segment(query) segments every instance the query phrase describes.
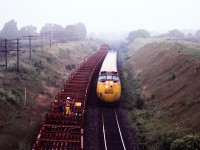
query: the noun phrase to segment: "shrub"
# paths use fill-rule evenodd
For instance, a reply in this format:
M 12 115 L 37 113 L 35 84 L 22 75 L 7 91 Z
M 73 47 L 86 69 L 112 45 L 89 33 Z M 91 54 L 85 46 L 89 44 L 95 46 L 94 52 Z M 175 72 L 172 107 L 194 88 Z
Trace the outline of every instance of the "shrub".
M 21 62 L 20 69 L 20 73 L 24 74 L 28 74 L 29 76 L 29 74 L 33 74 L 37 71 L 36 70 L 31 64 L 25 62 Z
M 17 92 L 18 90 L 14 88 L 13 88 L 9 91 L 7 91 L 2 88 L 0 88 L 0 96 L 1 100 L 0 103 L 9 104 L 7 103 L 14 104 L 19 104 L 20 102 L 20 98 L 21 98 L 19 93 Z
M 200 148 L 200 135 L 188 135 L 182 138 L 174 140 L 171 146 L 171 150 L 199 150 Z
M 48 63 L 51 64 L 52 64 L 53 60 L 53 58 L 49 57 L 46 58 Z
M 127 56 L 125 59 L 126 60 L 128 60 L 132 57 Z
M 71 70 L 76 68 L 76 65 L 74 64 L 68 64 L 65 66 L 66 70 Z
M 14 93 L 13 92 L 12 90 L 8 92 L 6 96 L 7 101 L 11 103 L 12 104 L 19 104 L 20 100 L 20 99 L 19 95 L 17 95 Z
M 144 101 L 139 94 L 138 97 L 136 100 L 135 104 L 137 109 L 142 109 L 144 105 Z
M 36 60 L 34 63 L 34 67 L 35 67 L 37 72 L 39 72 L 43 70 L 44 68 L 44 67 L 41 60 Z
M 169 150 L 171 149 L 171 145 L 173 142 L 175 140 L 181 137 L 181 134 L 180 133 L 171 131 L 172 132 L 165 132 L 157 133 L 157 134 L 154 138 L 154 140 L 152 140 L 152 144 L 154 145 L 157 150 Z

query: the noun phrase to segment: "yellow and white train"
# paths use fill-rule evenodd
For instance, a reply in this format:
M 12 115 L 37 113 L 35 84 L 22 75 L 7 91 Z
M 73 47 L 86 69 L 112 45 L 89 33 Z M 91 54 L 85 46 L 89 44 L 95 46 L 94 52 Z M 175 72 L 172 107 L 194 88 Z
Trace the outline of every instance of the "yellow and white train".
M 97 85 L 97 95 L 102 102 L 109 103 L 114 103 L 119 101 L 121 94 L 121 85 L 120 80 L 117 69 L 117 51 L 115 50 L 109 50 L 105 58 L 101 68 L 99 74 Z

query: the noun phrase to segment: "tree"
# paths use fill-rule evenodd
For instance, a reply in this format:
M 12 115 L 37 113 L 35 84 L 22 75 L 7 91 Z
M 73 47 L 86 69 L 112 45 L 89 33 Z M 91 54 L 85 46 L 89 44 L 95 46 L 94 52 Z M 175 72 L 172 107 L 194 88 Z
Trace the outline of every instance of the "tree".
M 60 40 L 64 38 L 62 38 L 63 36 L 64 28 L 60 25 L 57 24 L 47 23 L 48 24 L 44 24 L 46 25 L 42 27 L 40 31 L 42 33 L 47 33 L 54 32 L 52 35 L 53 39 L 55 39 Z M 48 38 L 47 36 L 46 38 Z
M 177 29 L 173 29 L 175 30 L 170 30 L 168 34 L 168 37 L 183 38 L 184 37 L 184 33 L 183 33 Z
M 65 35 L 65 39 L 68 40 L 75 40 L 76 38 L 76 29 L 74 25 L 69 25 L 65 27 L 65 33 L 64 31 Z
M 165 38 L 167 37 L 170 38 L 168 37 L 178 38 L 176 39 L 184 38 L 185 34 L 184 36 L 184 33 L 177 29 L 173 29 L 173 30 L 168 31 L 168 33 L 161 34 L 155 37 L 161 38 Z
M 67 41 L 68 40 L 82 40 L 86 39 L 86 35 L 87 33 L 85 25 L 83 23 L 79 23 L 74 25 L 69 25 L 65 27 L 65 32 Z
M 17 38 L 18 37 L 18 33 L 17 22 L 14 20 L 10 20 L 9 22 L 5 23 L 4 27 L 3 28 L 0 33 L 0 37 L 3 38 L 9 38 L 7 39 L 12 38 Z
M 64 29 L 61 25 L 49 23 L 46 23 L 48 24 L 44 24 L 46 25 L 42 27 L 40 32 L 43 33 L 53 31 L 63 31 Z
M 77 40 L 82 40 L 86 39 L 87 31 L 85 25 L 83 23 L 79 23 L 75 25 L 76 36 Z
M 143 29 L 138 29 L 140 30 L 131 31 L 126 39 L 130 42 L 133 41 L 138 38 L 146 38 L 150 37 L 150 33 L 147 31 Z
M 200 38 L 200 28 L 198 31 L 197 29 L 195 36 L 196 38 Z
M 22 27 L 19 31 L 18 35 L 22 37 L 23 36 L 29 35 L 33 35 L 37 33 L 37 27 L 30 25 L 28 26 Z

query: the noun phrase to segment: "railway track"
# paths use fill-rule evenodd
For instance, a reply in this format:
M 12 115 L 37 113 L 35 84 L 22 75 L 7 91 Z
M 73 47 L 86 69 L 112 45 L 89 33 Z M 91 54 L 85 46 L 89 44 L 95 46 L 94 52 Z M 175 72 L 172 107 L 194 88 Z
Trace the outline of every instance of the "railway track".
M 69 79 L 59 93 L 55 97 L 55 101 L 51 102 L 51 106 L 47 112 L 44 119 L 44 123 L 36 139 L 33 150 L 79 150 L 83 149 L 83 144 L 84 122 L 85 106 L 88 96 L 91 84 L 94 78 L 97 74 L 101 66 L 103 59 L 107 53 L 108 45 L 105 44 L 101 46 L 100 50 L 85 61 L 69 78 Z M 67 101 L 70 100 L 70 103 Z
M 102 128 L 103 132 L 104 146 L 105 150 L 114 150 L 112 149 L 119 150 L 126 150 L 126 148 L 123 139 L 120 127 L 118 120 L 118 119 L 115 107 L 111 108 L 112 107 L 104 107 L 106 108 L 102 108 Z

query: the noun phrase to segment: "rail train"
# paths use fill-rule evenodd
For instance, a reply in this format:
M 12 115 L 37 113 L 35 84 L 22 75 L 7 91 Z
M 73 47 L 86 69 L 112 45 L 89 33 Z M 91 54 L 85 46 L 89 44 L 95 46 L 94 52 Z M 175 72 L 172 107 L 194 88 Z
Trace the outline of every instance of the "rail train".
M 97 84 L 97 95 L 102 103 L 111 104 L 117 103 L 120 99 L 121 93 L 121 84 L 117 69 L 117 51 L 115 50 L 109 50 L 104 60 L 99 73 Z

